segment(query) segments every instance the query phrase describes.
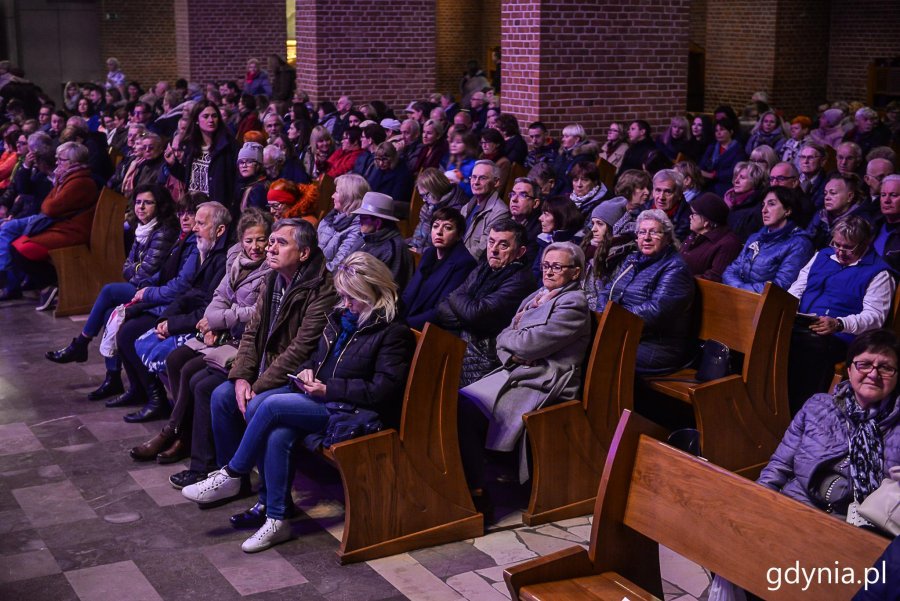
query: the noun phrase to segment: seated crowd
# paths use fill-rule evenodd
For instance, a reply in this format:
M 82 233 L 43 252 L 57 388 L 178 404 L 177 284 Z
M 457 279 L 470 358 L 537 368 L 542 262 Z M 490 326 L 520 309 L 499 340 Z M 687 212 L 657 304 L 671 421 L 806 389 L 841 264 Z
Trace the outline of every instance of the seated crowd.
M 698 277 L 760 294 L 769 282 L 800 299 L 787 372 L 793 423 L 759 482 L 838 514 L 868 495 L 898 461 L 898 342 L 890 327 L 900 259 L 900 176 L 897 172 L 898 110 L 888 125 L 870 108 L 837 103 L 814 117 L 783 118 L 764 106 L 749 130 L 726 105 L 711 115 L 677 115 L 659 136 L 645 120 L 611 123 L 602 142 L 590 139 L 581 124 L 566 125 L 557 141 L 541 121 L 522 127 L 489 90 L 469 94 L 462 110 L 449 93 L 410 103 L 403 120 L 379 100 L 359 106 L 346 96 L 312 105 L 279 75 L 276 88 L 252 60 L 242 90 L 234 81 L 201 86 L 160 82 L 146 95 L 135 82 L 67 87 L 64 109 L 45 98 L 35 119 L 9 101 L 0 134 L 0 268 L 3 300 L 21 298 L 23 287 L 43 288 L 38 309 L 50 308 L 57 293 L 49 250 L 88 242 L 98 190 L 109 187 L 130 199 L 123 221 L 128 249 L 121 280 L 103 286 L 78 337 L 45 355 L 53 363 L 85 362 L 95 337 L 106 362 L 106 379 L 87 399 L 136 408 L 124 421 L 167 420 L 157 436 L 130 450 L 134 461 L 191 462 L 170 480 L 188 498 L 204 505 L 247 493 L 254 465 L 261 476 L 258 503 L 230 519 L 235 526 L 259 528 L 242 549 L 257 552 L 290 537 L 293 447 L 317 449 L 334 441 L 332 404 L 348 407 L 382 426 L 396 426 L 418 331 L 432 322 L 465 340 L 458 411 L 461 460 L 476 506 L 489 516 L 491 506 L 484 473 L 485 450 L 519 451 L 521 480 L 529 478 L 522 414 L 579 396 L 592 335 L 592 315 L 613 301 L 644 322 L 635 367 L 640 376 L 674 373 L 698 359 L 691 314 Z M 844 361 L 849 378 L 829 392 L 836 364 Z

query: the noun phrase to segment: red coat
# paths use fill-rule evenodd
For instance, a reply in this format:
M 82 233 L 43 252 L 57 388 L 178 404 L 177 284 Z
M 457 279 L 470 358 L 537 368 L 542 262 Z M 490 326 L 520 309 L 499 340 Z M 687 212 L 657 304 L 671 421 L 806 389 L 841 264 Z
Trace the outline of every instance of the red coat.
M 49 250 L 88 243 L 93 222 L 94 210 L 98 197 L 98 188 L 91 176 L 89 168 L 85 167 L 68 175 L 61 184 L 54 186 L 41 205 L 41 212 L 46 215 L 61 220 L 42 232 L 30 238 L 31 242 L 38 244 Z
M 354 165 L 357 158 L 364 151 L 360 148 L 354 149 L 346 152 L 339 147 L 328 159 L 328 165 L 327 174 L 332 177 L 336 177 L 343 174 L 350 172 Z

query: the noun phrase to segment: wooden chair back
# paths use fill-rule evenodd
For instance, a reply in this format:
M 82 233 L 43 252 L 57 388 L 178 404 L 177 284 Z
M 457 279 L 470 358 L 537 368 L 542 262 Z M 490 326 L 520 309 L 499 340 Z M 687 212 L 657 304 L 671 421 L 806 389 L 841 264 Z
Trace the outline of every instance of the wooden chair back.
M 618 169 L 611 163 L 602 157 L 597 159 L 597 164 L 600 174 L 600 180 L 611 192 L 614 186 Z
M 824 173 L 829 174 L 837 169 L 836 152 L 835 148 L 827 145 L 824 146 L 826 153 L 824 168 Z
M 690 160 L 684 153 L 680 152 L 676 155 L 676 156 L 672 164 L 676 164 L 687 160 Z
M 92 252 L 97 253 L 101 256 L 108 257 L 111 262 L 119 265 L 119 272 L 125 260 L 124 243 L 124 231 L 123 226 L 128 204 L 128 199 L 112 189 L 104 187 L 101 192 L 95 209 L 90 238 L 88 245 Z
M 529 526 L 583 515 L 591 510 L 602 472 L 604 459 L 622 411 L 633 407 L 633 390 L 637 350 L 643 326 L 643 320 L 611 301 L 602 314 L 592 314 L 597 325 L 586 367 L 582 399 L 559 403 L 523 415 L 533 459 L 533 476 L 529 505 L 523 515 L 523 521 Z
M 505 202 L 507 201 L 510 192 L 511 192 L 517 178 L 526 177 L 529 171 L 529 169 L 518 163 L 512 162 L 510 168 L 509 175 L 503 189 L 499 192 L 501 200 Z
M 627 412 L 617 429 L 598 493 L 589 551 L 596 573 L 614 571 L 651 591 L 661 589 L 658 571 L 649 575 L 646 565 L 657 561 L 656 542 L 695 562 L 759 597 L 774 600 L 798 598 L 798 587 L 782 584 L 779 590 L 772 591 L 767 577 L 772 567 L 791 567 L 799 559 L 806 568 L 824 567 L 833 573 L 837 559 L 842 569 L 852 567 L 861 575 L 885 549 L 886 540 L 693 456 L 681 452 L 646 434 L 656 435 L 652 426 Z M 850 584 L 834 583 L 827 578 L 813 580 L 803 594 L 815 599 L 848 599 L 861 586 L 855 580 Z
M 323 173 L 318 180 L 318 205 L 317 210 L 319 221 L 330 211 L 333 206 L 333 195 L 335 191 L 335 181 L 333 177 Z
M 408 217 L 397 224 L 402 234 L 405 238 L 410 238 L 413 234 L 418 226 L 420 221 L 420 213 L 424 200 L 419 192 L 418 187 L 414 185 L 412 194 L 410 200 Z

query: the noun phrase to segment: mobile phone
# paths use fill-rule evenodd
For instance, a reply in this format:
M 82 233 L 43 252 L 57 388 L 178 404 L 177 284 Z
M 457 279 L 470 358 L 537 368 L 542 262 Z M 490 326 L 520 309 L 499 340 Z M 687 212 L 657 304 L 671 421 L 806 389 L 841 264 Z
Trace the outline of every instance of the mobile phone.
M 287 377 L 298 384 L 302 384 L 302 380 L 296 375 L 292 374 L 287 374 Z

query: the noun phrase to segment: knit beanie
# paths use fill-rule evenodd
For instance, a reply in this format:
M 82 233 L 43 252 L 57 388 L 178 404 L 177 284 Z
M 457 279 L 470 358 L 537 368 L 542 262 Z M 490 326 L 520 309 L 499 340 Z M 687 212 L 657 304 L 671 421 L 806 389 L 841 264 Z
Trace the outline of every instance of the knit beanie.
M 254 142 L 245 142 L 238 154 L 238 161 L 245 160 L 251 160 L 261 164 L 263 163 L 263 148 L 261 144 Z
M 723 199 L 714 193 L 707 192 L 700 195 L 691 201 L 690 205 L 694 212 L 705 218 L 711 222 L 719 226 L 723 225 L 727 222 L 729 214 L 729 208 Z
M 625 214 L 625 205 L 624 201 L 608 200 L 601 203 L 594 208 L 591 214 L 591 219 L 599 219 L 605 222 L 610 228 Z

